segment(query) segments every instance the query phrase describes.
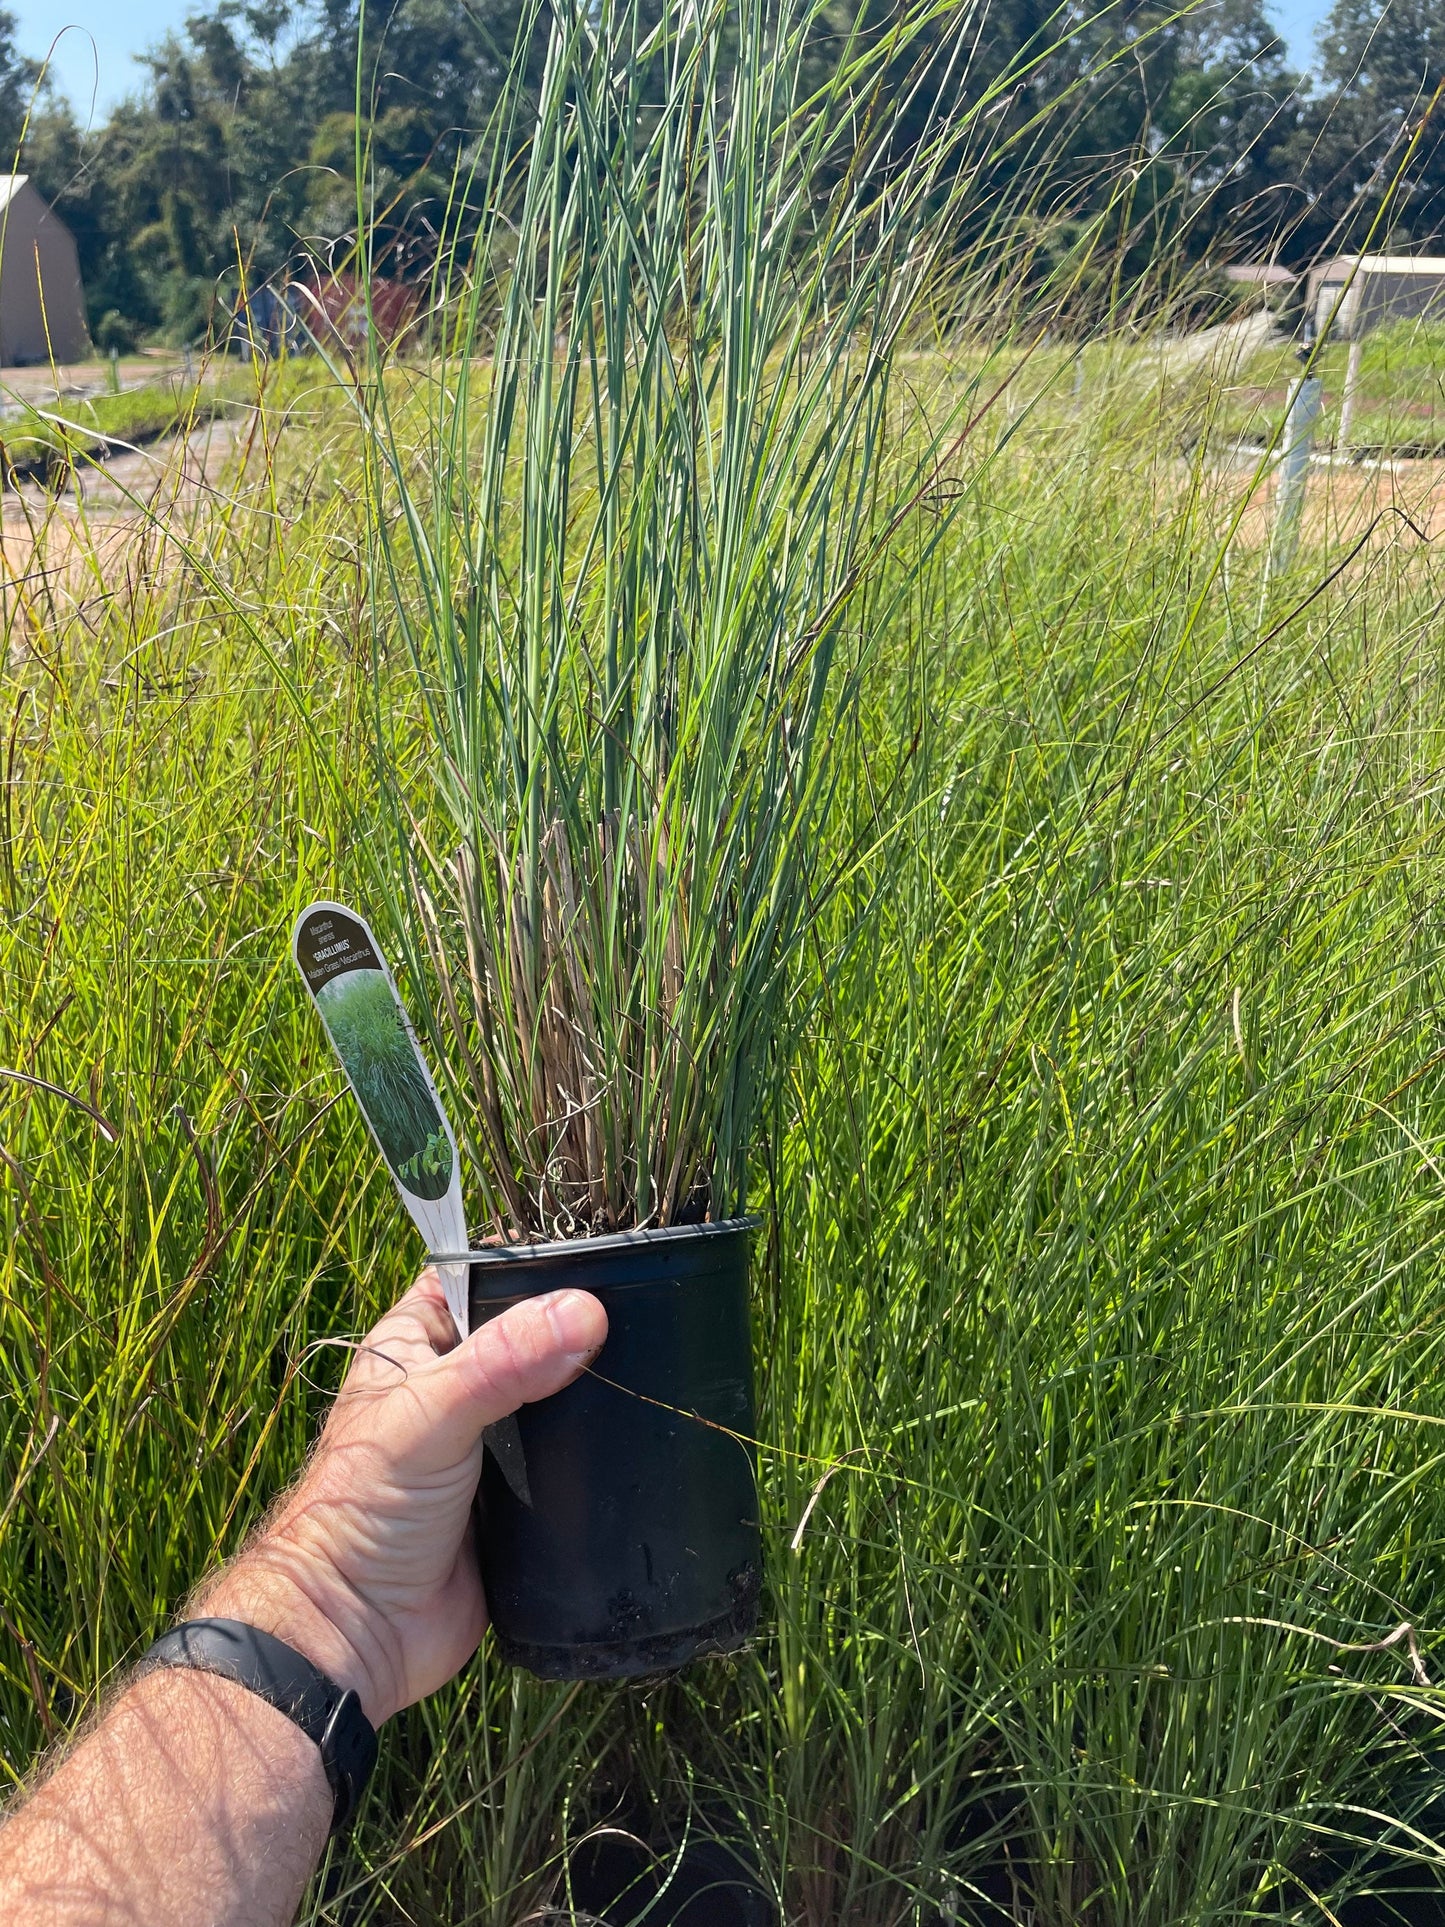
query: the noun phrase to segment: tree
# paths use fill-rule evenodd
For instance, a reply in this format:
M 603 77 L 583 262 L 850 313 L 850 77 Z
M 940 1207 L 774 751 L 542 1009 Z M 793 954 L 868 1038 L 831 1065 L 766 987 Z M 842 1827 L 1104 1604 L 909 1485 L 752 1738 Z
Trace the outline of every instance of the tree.
M 16 46 L 17 21 L 11 12 L 0 10 L 0 170 L 11 172 L 14 158 L 20 149 L 26 124 L 41 92 L 41 63 L 22 57 Z
M 1336 0 L 1319 37 L 1321 85 L 1310 100 L 1288 157 L 1302 186 L 1298 252 L 1359 248 L 1383 212 L 1373 245 L 1421 248 L 1436 242 L 1445 229 L 1445 104 L 1433 104 L 1445 75 L 1445 16 L 1428 0 Z M 1423 122 L 1423 135 L 1410 154 L 1413 137 Z
M 82 138 L 70 114 L 52 104 L 33 125 L 25 154 L 76 233 L 96 328 L 158 329 L 181 340 L 204 331 L 220 287 L 245 273 L 254 283 L 308 257 L 344 263 L 354 248 L 359 201 L 376 266 L 412 279 L 424 276 L 499 99 L 526 12 L 522 0 L 400 0 L 362 15 L 358 0 L 218 0 L 151 52 L 145 97 L 119 107 L 95 137 Z M 1043 233 L 1042 253 L 1099 231 L 1129 275 L 1144 273 L 1160 249 L 1197 258 L 1230 233 L 1250 245 L 1274 220 L 1269 146 L 1293 99 L 1293 80 L 1259 0 L 1204 0 L 1178 13 L 1170 0 L 1066 0 L 980 0 L 966 60 L 948 65 L 942 55 L 956 25 L 940 16 L 938 81 L 966 107 L 995 92 L 989 147 L 961 161 L 977 171 L 980 230 L 1006 210 Z M 819 36 L 809 55 L 817 79 L 836 61 L 854 23 L 853 0 L 839 0 L 835 30 Z M 0 24 L 0 134 L 26 72 Z M 871 0 L 863 32 L 884 36 L 895 18 L 891 0 Z M 536 21 L 530 57 L 539 72 L 546 18 Z

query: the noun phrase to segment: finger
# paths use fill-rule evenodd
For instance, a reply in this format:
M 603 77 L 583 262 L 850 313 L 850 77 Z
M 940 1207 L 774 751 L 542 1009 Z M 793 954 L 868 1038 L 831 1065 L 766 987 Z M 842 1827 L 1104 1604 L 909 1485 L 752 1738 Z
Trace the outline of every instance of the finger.
M 450 1350 L 457 1342 L 456 1330 L 436 1273 L 429 1268 L 377 1323 L 363 1341 L 363 1349 L 404 1354 L 409 1365 L 430 1361 L 436 1355 Z
M 437 1273 L 428 1268 L 358 1344 L 341 1393 L 343 1398 L 351 1394 L 391 1390 L 418 1367 L 431 1364 L 438 1355 L 452 1349 L 457 1342 L 456 1331 Z
M 458 1342 L 456 1324 L 448 1304 L 438 1272 L 433 1266 L 428 1266 L 398 1302 L 391 1315 L 408 1314 L 415 1316 L 422 1324 L 433 1350 L 439 1353 L 449 1352 Z
M 411 1443 L 421 1459 L 433 1465 L 455 1464 L 473 1449 L 485 1428 L 523 1405 L 550 1396 L 571 1382 L 599 1353 L 607 1334 L 606 1313 L 591 1294 L 569 1289 L 529 1299 L 508 1309 L 457 1346 L 417 1383 L 418 1420 L 424 1430 Z

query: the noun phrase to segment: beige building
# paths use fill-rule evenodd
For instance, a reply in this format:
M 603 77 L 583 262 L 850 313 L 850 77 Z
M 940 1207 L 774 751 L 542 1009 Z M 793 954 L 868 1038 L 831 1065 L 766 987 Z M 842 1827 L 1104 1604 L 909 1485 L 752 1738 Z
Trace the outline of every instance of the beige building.
M 0 174 L 0 365 L 75 361 L 90 352 L 82 285 L 75 242 L 69 230 L 24 175 Z
M 1338 256 L 1311 269 L 1309 276 L 1309 308 L 1320 332 L 1328 325 L 1333 339 L 1356 341 L 1389 318 L 1445 318 L 1445 256 L 1367 255 Z

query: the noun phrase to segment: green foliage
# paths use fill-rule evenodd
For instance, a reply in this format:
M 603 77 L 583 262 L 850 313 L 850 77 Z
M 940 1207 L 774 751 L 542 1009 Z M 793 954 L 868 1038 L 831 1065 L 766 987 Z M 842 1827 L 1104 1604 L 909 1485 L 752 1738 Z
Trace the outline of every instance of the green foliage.
M 1381 1838 L 1394 1875 L 1439 1881 L 1439 1825 L 1425 1808 L 1440 1699 L 1389 1635 L 1408 1622 L 1432 1682 L 1445 1615 L 1441 1336 L 1445 850 L 1439 560 L 1398 530 L 1275 629 L 1255 623 L 1258 547 L 1238 538 L 1229 577 L 1216 568 L 1237 483 L 1178 456 L 1201 401 L 1127 341 L 1091 357 L 1077 398 L 1069 358 L 1024 343 L 910 360 L 897 433 L 1003 388 L 945 477 L 967 499 L 937 543 L 932 502 L 894 531 L 886 564 L 890 614 L 844 729 L 819 853 L 844 873 L 796 975 L 797 1051 L 769 1098 L 749 1198 L 764 1214 L 756 1307 L 769 1612 L 754 1651 L 646 1689 L 561 1691 L 502 1674 L 486 1651 L 461 1682 L 387 1731 L 382 1779 L 316 1921 L 518 1924 L 562 1899 L 563 1856 L 594 1826 L 628 1826 L 668 1853 L 709 1828 L 744 1836 L 792 1921 L 891 1923 L 1028 1911 L 1044 1927 L 1326 1922 L 1373 1873 L 1353 1843 Z M 270 466 L 207 499 L 162 542 L 138 541 L 104 597 L 7 597 L 0 708 L 0 1066 L 53 1087 L 0 1079 L 0 1456 L 0 1755 L 18 1777 L 292 1475 L 354 1338 L 420 1258 L 286 955 L 290 923 L 310 898 L 365 883 L 367 616 L 362 438 L 336 395 L 311 393 L 303 431 L 262 420 Z M 1341 562 L 1350 531 L 1306 522 L 1298 600 Z M 422 446 L 428 406 L 395 383 Z M 392 690 L 423 741 L 420 691 Z
M 27 405 L 13 421 L 6 423 L 3 441 L 5 468 L 22 476 L 47 482 L 65 477 L 77 466 L 111 453 L 143 445 L 175 432 L 186 432 L 233 407 L 245 388 L 235 378 L 153 385 L 97 396 L 47 410 Z
M 306 265 L 351 263 L 361 204 L 375 268 L 425 285 L 456 189 L 485 151 L 508 73 L 518 53 L 531 95 L 542 88 L 545 32 L 526 0 L 490 0 L 461 9 L 442 0 L 410 0 L 365 14 L 345 0 L 265 8 L 219 0 L 150 52 L 146 89 L 88 133 L 51 97 L 31 118 L 22 162 L 76 232 L 94 330 L 109 313 L 180 343 L 216 327 L 217 292 Z M 958 170 L 978 170 L 976 206 L 1007 200 L 1056 232 L 1055 264 L 1082 222 L 1097 249 L 1102 233 L 1117 255 L 1104 279 L 1147 277 L 1151 252 L 1165 240 L 1189 259 L 1261 247 L 1301 211 L 1279 189 L 1280 146 L 1295 118 L 1294 79 L 1259 0 L 1197 0 L 1179 12 L 1167 4 L 1074 6 L 1051 12 L 1012 0 L 987 0 L 976 10 L 968 53 L 945 77 L 950 110 L 963 124 L 989 105 L 988 140 L 959 144 Z M 847 51 L 852 8 L 820 8 L 807 52 L 808 84 L 823 85 Z M 33 77 L 0 35 L 0 139 L 13 121 L 16 142 Z M 904 152 L 920 102 L 907 96 L 905 55 L 891 99 Z M 896 9 L 880 3 L 864 12 L 864 44 L 884 46 Z M 1133 187 L 1120 195 L 1120 168 L 1133 169 Z M 1300 165 L 1317 189 L 1307 151 Z M 943 21 L 929 31 L 945 46 Z
M 564 1900 L 563 1858 L 594 1827 L 626 1827 L 669 1854 L 712 1828 L 744 1838 L 791 1921 L 868 1926 L 1028 1911 L 1039 1927 L 1324 1924 L 1385 1870 L 1439 1884 L 1440 1824 L 1427 1807 L 1440 1695 L 1411 1665 L 1407 1623 L 1433 1683 L 1445 1610 L 1439 1266 L 1445 1230 L 1445 959 L 1439 560 L 1406 531 L 1391 532 L 1306 605 L 1255 623 L 1258 547 L 1237 538 L 1229 579 L 1217 569 L 1236 482 L 1178 457 L 1200 397 L 1126 342 L 1071 397 L 1068 361 L 1020 345 L 961 358 L 913 357 L 898 433 L 1012 378 L 947 473 L 967 500 L 937 543 L 931 503 L 894 531 L 886 562 L 891 612 L 846 725 L 819 851 L 845 871 L 794 980 L 800 1034 L 787 1079 L 771 1085 L 749 1200 L 764 1213 L 756 1306 L 768 1611 L 754 1651 L 642 1689 L 565 1691 L 503 1674 L 486 1650 L 457 1687 L 388 1728 L 381 1781 L 316 1923 L 519 1923 Z M 354 1338 L 420 1258 L 287 957 L 290 923 L 311 897 L 364 883 L 368 677 L 361 434 L 319 393 L 302 432 L 259 435 L 274 461 L 171 530 L 186 567 L 141 541 L 105 598 L 6 601 L 0 738 L 12 746 L 0 822 L 0 1066 L 53 1087 L 0 1079 L 0 1454 L 0 1755 L 18 1777 L 292 1475 Z M 1340 564 L 1350 537 L 1306 522 L 1298 601 Z
M 1445 153 L 1435 96 L 1445 72 L 1438 13 L 1420 0 L 1335 0 L 1318 33 L 1320 85 L 1279 158 L 1300 225 L 1299 250 L 1338 252 L 1369 246 L 1375 251 L 1432 252 L 1445 215 Z
M 215 324 L 218 289 L 234 286 L 243 270 L 252 286 L 295 260 L 347 261 L 356 229 L 355 121 L 359 62 L 365 158 L 362 188 L 374 244 L 387 272 L 411 272 L 414 255 L 438 229 L 455 169 L 487 121 L 516 33 L 516 10 L 490 4 L 459 10 L 438 0 L 413 0 L 369 15 L 362 35 L 359 7 L 249 8 L 223 0 L 189 16 L 184 37 L 170 36 L 148 55 L 150 78 L 143 95 L 116 108 L 102 128 L 83 133 L 70 109 L 49 99 L 31 121 L 23 161 L 75 232 L 93 322 L 111 312 L 177 342 L 201 340 Z M 0 33 L 0 135 L 5 129 L 5 75 L 15 72 Z
M 103 311 L 91 330 L 94 345 L 102 353 L 124 353 L 134 348 L 138 338 L 137 325 L 113 307 Z
M 395 814 L 367 752 L 381 701 L 426 875 L 442 879 L 463 836 L 494 894 L 470 935 L 554 949 L 512 964 L 539 1026 L 611 1003 L 618 977 L 570 977 L 572 958 L 645 966 L 625 1007 L 665 1050 L 669 915 L 705 989 L 750 864 L 716 857 L 788 761 L 775 707 L 646 676 L 659 660 L 752 670 L 860 555 L 869 564 L 828 668 L 848 681 L 803 717 L 828 766 L 802 817 L 808 866 L 763 871 L 793 921 L 770 989 L 789 1052 L 756 1054 L 752 1154 L 734 1192 L 762 1214 L 755 1307 L 767 1610 L 755 1648 L 659 1684 L 563 1691 L 503 1673 L 487 1648 L 459 1683 L 389 1728 L 378 1787 L 309 1919 L 358 1927 L 567 1920 L 569 1855 L 594 1830 L 631 1830 L 661 1857 L 716 1829 L 741 1841 L 790 1924 L 861 1927 L 1027 1918 L 1039 1927 L 1323 1927 L 1390 1880 L 1445 1886 L 1437 1784 L 1445 1551 L 1439 1266 L 1445 1239 L 1445 722 L 1439 557 L 1394 518 L 1357 554 L 1346 473 L 1284 582 L 1263 585 L 1249 474 L 1213 460 L 1226 428 L 1272 415 L 1283 356 L 1221 383 L 1119 335 L 1074 353 L 996 324 L 948 350 L 912 336 L 886 387 L 864 384 L 879 262 L 864 246 L 810 309 L 808 232 L 727 285 L 719 235 L 753 248 L 789 177 L 629 225 L 601 190 L 614 175 L 657 215 L 643 81 L 620 68 L 599 116 L 540 115 L 563 158 L 545 251 L 488 257 L 446 308 L 487 329 L 485 358 L 378 369 L 365 393 L 285 370 L 290 431 L 260 388 L 248 463 L 115 550 L 58 511 L 0 598 L 0 1759 L 18 1781 L 291 1477 L 353 1341 L 420 1258 L 290 965 L 287 932 L 316 894 L 369 895 Z M 1363 396 L 1392 421 L 1445 379 L 1438 330 L 1380 334 L 1364 356 Z M 436 956 L 475 985 L 464 902 L 416 893 L 411 1004 L 425 1002 Z M 753 121 L 722 155 L 717 112 L 697 114 L 692 181 L 736 184 Z M 562 858 L 615 918 L 581 953 Z M 609 776 L 652 840 L 639 862 L 588 782 Z M 386 1084 L 397 1038 L 370 1012 L 348 1046 Z M 542 916 L 528 925 L 509 867 L 531 832 Z M 734 728 L 738 755 L 703 757 L 678 715 Z M 162 404 L 154 394 L 95 403 L 100 433 Z M 700 768 L 718 807 L 667 816 Z M 502 680 L 541 665 L 535 701 L 499 702 Z M 978 314 L 972 285 L 944 284 L 939 310 Z M 498 796 L 514 841 L 485 840 Z

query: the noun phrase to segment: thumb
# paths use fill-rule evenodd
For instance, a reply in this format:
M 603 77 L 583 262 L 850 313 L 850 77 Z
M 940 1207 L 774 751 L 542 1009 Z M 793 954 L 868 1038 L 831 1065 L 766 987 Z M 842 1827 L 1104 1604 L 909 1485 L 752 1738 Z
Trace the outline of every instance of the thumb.
M 471 1453 L 484 1429 L 527 1403 L 544 1399 L 571 1383 L 599 1352 L 607 1336 L 607 1317 L 599 1301 L 584 1291 L 567 1289 L 528 1299 L 507 1309 L 438 1359 L 426 1376 L 424 1397 L 426 1436 L 420 1455 L 437 1466 L 456 1463 Z

